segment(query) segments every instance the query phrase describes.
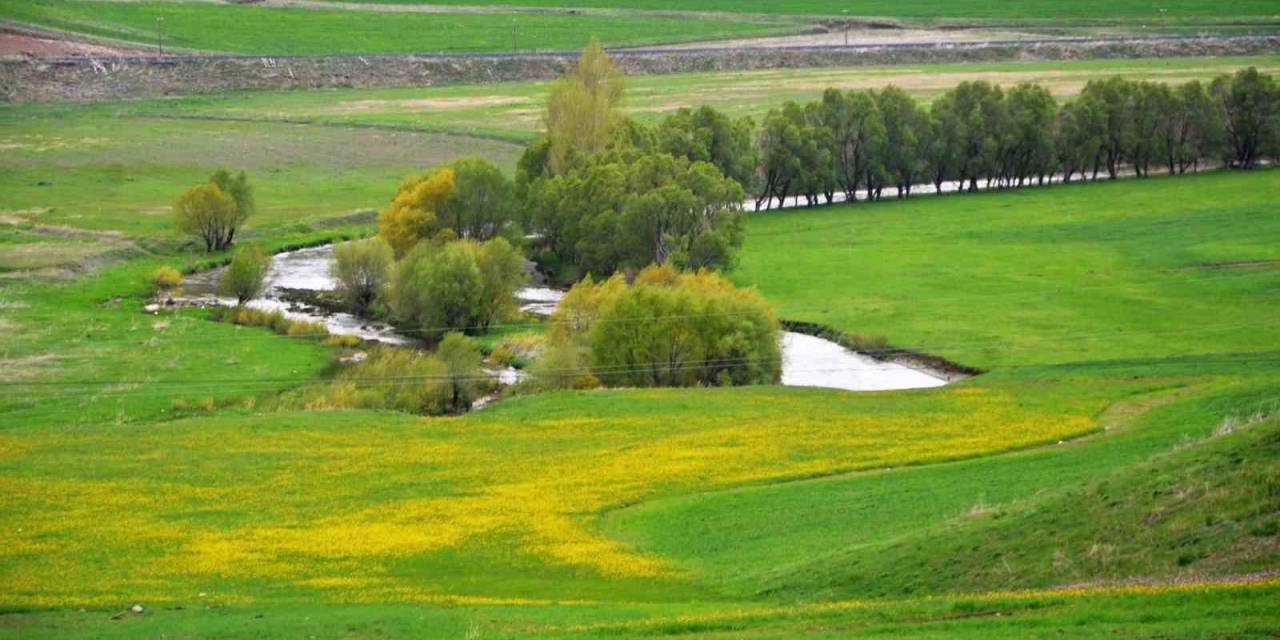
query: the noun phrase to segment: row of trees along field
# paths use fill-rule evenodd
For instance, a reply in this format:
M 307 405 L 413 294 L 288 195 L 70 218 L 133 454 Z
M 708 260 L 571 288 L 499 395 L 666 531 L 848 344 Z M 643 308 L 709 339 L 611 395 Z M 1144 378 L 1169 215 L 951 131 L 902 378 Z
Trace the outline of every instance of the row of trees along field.
M 878 199 L 886 187 L 894 187 L 900 198 L 909 196 L 914 185 L 931 183 L 939 193 L 946 182 L 957 181 L 961 189 L 976 191 L 981 180 L 989 187 L 1021 186 L 1033 181 L 1041 184 L 1055 176 L 1069 182 L 1073 177 L 1116 177 L 1127 168 L 1139 176 L 1147 176 L 1155 166 L 1177 174 L 1210 162 L 1243 168 L 1254 168 L 1264 157 L 1280 155 L 1280 93 L 1272 79 L 1251 68 L 1216 78 L 1207 86 L 1195 80 L 1178 86 L 1117 78 L 1090 81 L 1079 96 L 1060 105 L 1045 87 L 1025 82 L 1007 90 L 983 81 L 965 82 L 941 95 L 926 109 L 901 89 L 843 92 L 829 88 L 820 100 L 802 104 L 790 102 L 768 113 L 758 137 L 760 155 L 756 207 L 796 196 L 811 204 L 833 201 L 837 191 L 852 202 L 861 190 L 866 199 Z

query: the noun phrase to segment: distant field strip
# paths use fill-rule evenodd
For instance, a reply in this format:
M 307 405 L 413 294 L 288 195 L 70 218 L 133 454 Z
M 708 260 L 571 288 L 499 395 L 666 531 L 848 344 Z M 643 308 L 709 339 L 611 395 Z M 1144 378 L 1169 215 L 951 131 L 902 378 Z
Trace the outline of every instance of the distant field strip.
M 872 16 L 930 18 L 953 18 L 976 17 L 998 19 L 1051 18 L 1101 19 L 1116 18 L 1156 20 L 1162 18 L 1245 16 L 1277 16 L 1280 12 L 1275 3 L 1267 0 L 1243 0 L 1226 4 L 1195 0 L 1167 0 L 1156 5 L 1142 0 L 1011 0 L 997 3 L 974 0 L 939 2 L 928 0 L 885 0 L 825 2 L 821 0 L 693 0 L 678 3 L 679 10 L 755 14 L 788 14 L 834 16 Z M 425 4 L 467 6 L 507 6 L 626 9 L 656 11 L 673 9 L 670 0 L 344 0 L 348 2 L 391 4 Z
M 774 21 L 731 18 L 679 18 L 492 12 L 420 13 L 332 10 L 186 2 L 101 2 L 78 0 L 35 0 L 0 4 L 0 18 L 151 46 L 156 44 L 158 19 L 163 18 L 164 44 L 169 48 L 254 54 L 301 54 L 467 52 L 581 49 L 593 35 L 609 46 L 634 46 L 780 33 L 794 29 Z
M 1194 79 L 1205 80 L 1252 65 L 1264 72 L 1280 73 L 1280 56 L 1255 57 L 932 65 L 725 72 L 629 77 L 627 111 L 642 121 L 655 122 L 678 108 L 708 104 L 735 116 L 750 115 L 759 121 L 769 109 L 780 106 L 785 100 L 814 100 L 828 87 L 844 89 L 877 89 L 891 84 L 903 88 L 925 102 L 966 80 L 984 80 L 1008 86 L 1024 81 L 1041 83 L 1061 99 L 1076 95 L 1089 79 L 1117 76 L 1175 83 Z M 410 88 L 238 93 L 227 96 L 124 103 L 111 111 L 123 115 L 300 120 L 331 123 L 369 124 L 488 135 L 522 141 L 531 139 L 540 127 L 547 82 L 516 82 L 492 84 Z

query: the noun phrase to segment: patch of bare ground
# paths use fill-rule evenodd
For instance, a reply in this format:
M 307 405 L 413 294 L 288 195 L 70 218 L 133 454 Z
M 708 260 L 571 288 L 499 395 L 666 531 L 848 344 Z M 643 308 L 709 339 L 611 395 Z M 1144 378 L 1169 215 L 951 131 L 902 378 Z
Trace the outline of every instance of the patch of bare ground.
M 28 380 L 40 377 L 49 373 L 52 366 L 58 360 L 58 356 L 51 354 L 42 354 L 16 358 L 0 359 L 0 381 L 7 382 L 12 382 Z
M 1066 590 L 1119 587 L 1209 584 L 1242 584 L 1262 581 L 1280 577 L 1280 568 L 1272 568 L 1244 574 L 1216 575 L 1183 575 L 1159 579 L 1143 577 L 1132 577 L 1120 580 L 1080 582 L 1061 586 L 1055 589 Z
M 334 107 L 333 111 L 346 113 L 372 111 L 433 109 L 440 110 L 451 110 L 524 103 L 529 101 L 528 97 L 504 96 L 486 96 L 460 97 L 428 99 L 408 99 L 392 100 L 376 99 L 340 102 Z
M 1045 35 L 1015 31 L 914 29 L 900 28 L 896 29 L 852 29 L 847 32 L 840 30 L 825 30 L 793 35 L 746 38 L 693 42 L 680 44 L 664 45 L 661 49 L 668 50 L 719 48 L 729 49 L 740 48 L 773 48 L 777 47 L 836 46 L 865 47 L 906 44 L 937 43 L 964 43 L 1017 40 L 1043 40 Z
M 143 55 L 151 52 L 144 49 L 94 43 L 66 38 L 47 37 L 7 30 L 0 30 L 0 56 L 50 57 L 73 56 L 120 56 Z
M 1210 262 L 1191 265 L 1176 268 L 1174 271 L 1185 271 L 1208 270 L 1264 268 L 1280 267 L 1280 258 L 1274 259 L 1266 259 Z

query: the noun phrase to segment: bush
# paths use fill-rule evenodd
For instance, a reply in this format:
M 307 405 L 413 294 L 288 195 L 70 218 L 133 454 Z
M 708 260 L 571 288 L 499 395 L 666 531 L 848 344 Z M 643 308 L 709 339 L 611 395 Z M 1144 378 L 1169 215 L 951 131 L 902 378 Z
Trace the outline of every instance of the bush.
M 148 281 L 160 290 L 169 290 L 175 288 L 181 284 L 183 277 L 181 273 L 168 265 L 157 268 L 148 277 Z
M 450 332 L 444 336 L 435 354 L 447 370 L 446 392 L 448 400 L 446 405 L 450 411 L 458 412 L 463 411 L 470 407 L 486 380 L 485 374 L 482 368 L 482 356 L 475 342 L 458 332 Z
M 266 328 L 280 335 L 325 339 L 327 346 L 334 338 L 354 338 L 356 347 L 363 342 L 354 336 L 330 336 L 326 327 L 323 323 L 289 318 L 280 310 L 266 311 L 243 306 L 232 309 L 219 309 L 214 312 L 214 319 L 244 326 L 254 326 Z
M 584 350 L 571 342 L 561 341 L 549 344 L 530 369 L 528 378 L 523 386 L 535 390 L 586 389 L 598 387 L 601 383 L 591 372 L 587 364 L 588 356 Z
M 338 283 L 337 291 L 350 311 L 358 315 L 365 315 L 384 292 L 392 266 L 393 254 L 391 247 L 382 238 L 370 238 L 341 244 L 335 247 L 332 271 Z
M 324 343 L 327 347 L 350 348 L 356 348 L 364 345 L 364 340 L 358 336 L 342 334 L 334 334 L 325 339 Z
M 755 291 L 739 289 L 713 273 L 680 274 L 669 266 L 654 266 L 641 271 L 629 288 L 618 277 L 597 285 L 589 280 L 573 287 L 552 319 L 554 323 L 546 352 L 536 362 L 531 373 L 537 384 L 550 388 L 576 387 L 582 384 L 583 358 L 590 362 L 590 373 L 608 386 L 677 386 L 767 384 L 777 382 L 781 374 L 781 355 L 778 340 L 778 322 L 771 308 Z
M 222 295 L 234 297 L 240 306 L 256 297 L 261 293 L 270 262 L 269 256 L 258 246 L 248 246 L 236 251 L 221 280 L 219 290 Z
M 399 320 L 419 327 L 424 339 L 430 342 L 438 339 L 448 331 L 472 332 L 481 330 L 510 315 L 514 309 L 513 293 L 525 280 L 521 254 L 502 238 L 482 243 L 458 241 L 440 245 L 422 243 L 397 266 L 390 298 L 393 312 Z
M 332 384 L 305 400 L 305 406 L 310 409 L 336 408 L 387 409 L 429 415 L 464 412 L 479 394 L 487 390 L 490 385 L 480 367 L 479 353 L 470 339 L 458 334 L 449 334 L 442 343 L 440 352 L 430 353 L 411 349 L 388 347 L 374 347 L 363 361 L 343 369 Z

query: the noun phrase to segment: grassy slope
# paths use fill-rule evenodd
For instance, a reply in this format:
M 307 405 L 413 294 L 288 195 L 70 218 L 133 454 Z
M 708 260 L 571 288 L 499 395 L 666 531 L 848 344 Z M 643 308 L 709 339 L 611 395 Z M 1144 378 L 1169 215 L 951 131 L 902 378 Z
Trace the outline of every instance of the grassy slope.
M 899 343 L 931 347 L 994 372 L 958 386 L 927 392 L 857 395 L 817 390 L 749 390 L 561 395 L 515 402 L 463 420 L 428 421 L 369 412 L 255 415 L 248 400 L 323 373 L 331 356 L 313 345 L 203 321 L 198 314 L 159 319 L 140 314 L 143 274 L 158 263 L 190 260 L 174 253 L 163 208 L 173 190 L 230 161 L 248 163 L 262 189 L 259 237 L 276 244 L 362 230 L 321 226 L 352 208 L 383 202 L 397 175 L 473 143 L 412 135 L 403 147 L 379 137 L 350 155 L 333 152 L 363 139 L 330 129 L 110 119 L 126 105 L 6 111 L 4 135 L 23 146 L 7 155 L 0 212 L 25 220 L 5 232 L 29 241 L 38 223 L 121 229 L 154 252 L 69 285 L 6 281 L 0 291 L 4 374 L 73 381 L 103 376 L 200 381 L 252 375 L 274 381 L 256 388 L 188 383 L 175 391 L 148 384 L 95 393 L 11 394 L 0 397 L 0 511 L 23 526 L 4 530 L 1 603 L 10 607 L 90 605 L 90 611 L 0 616 L 0 631 L 17 636 L 187 631 L 200 635 L 281 635 L 321 619 L 366 636 L 430 624 L 436 634 L 457 637 L 474 625 L 507 633 L 640 636 L 694 630 L 769 637 L 807 630 L 837 634 L 850 627 L 886 635 L 1058 633 L 1197 635 L 1275 631 L 1274 589 L 1141 595 L 1031 596 L 993 610 L 1018 614 L 1011 624 L 966 599 L 772 611 L 773 602 L 863 590 L 873 562 L 897 561 L 914 572 L 876 585 L 883 592 L 902 593 L 913 575 L 932 576 L 933 547 L 998 535 L 1001 521 L 956 519 L 978 502 L 1045 527 L 1058 490 L 1123 468 L 1276 397 L 1276 270 L 1173 271 L 1201 261 L 1275 258 L 1277 173 L 1229 174 L 936 199 L 754 217 L 740 278 L 757 283 L 792 317 L 823 320 L 853 331 L 883 332 Z M 1130 426 L 1085 444 L 947 465 L 898 468 L 909 461 L 933 461 L 1076 435 L 1097 425 Z M 987 555 L 972 554 L 958 576 L 939 574 L 931 589 L 991 587 Z M 218 416 L 168 423 L 174 400 L 207 396 L 220 408 Z M 1190 566 L 1235 571 L 1257 561 L 1223 554 L 1208 538 Z M 595 606 L 494 605 L 488 598 L 540 597 L 604 599 Z M 619 546 L 595 527 L 599 514 L 639 499 L 660 499 L 606 523 L 604 531 L 643 546 Z M 111 611 L 135 600 L 186 608 L 111 622 Z M 761 486 L 778 480 L 887 466 L 894 472 Z M 1030 554 L 1026 585 L 1054 584 L 1059 576 Z M 651 618 L 654 625 L 572 631 L 563 626 Z M 313 172 L 336 179 L 333 191 L 311 189 Z M 168 153 L 184 144 L 198 152 L 189 163 Z M 759 591 L 775 594 L 769 600 L 736 601 Z M 226 136 L 213 144 L 184 130 Z M 436 547 L 460 530 L 466 542 Z M 1071 543 L 1098 532 L 1076 529 Z M 84 197 L 97 184 L 108 196 Z
M 175 48 L 250 54 L 297 54 L 475 52 L 511 51 L 513 23 L 519 23 L 518 44 L 522 50 L 569 50 L 582 48 L 593 35 L 609 46 L 639 45 L 775 33 L 779 25 L 728 19 L 687 19 L 556 14 L 466 13 L 397 13 L 393 12 L 272 8 L 206 3 L 166 2 L 89 2 L 73 0 L 36 0 L 0 3 L 0 18 L 151 45 L 156 43 L 156 18 L 164 17 L 164 45 Z
M 1035 18 L 1134 19 L 1153 20 L 1161 16 L 1152 4 L 1141 0 L 1072 0 L 1065 2 L 1050 0 L 1009 0 L 997 3 L 974 0 L 939 2 L 928 0 L 885 0 L 828 2 L 821 0 L 696 0 L 680 2 L 677 7 L 669 0 L 389 0 L 393 3 L 410 4 L 464 5 L 492 5 L 550 7 L 616 8 L 660 11 L 675 8 L 686 11 L 839 16 L 843 15 L 918 18 L 987 18 L 1002 19 Z M 1266 0 L 1244 0 L 1225 6 L 1203 0 L 1168 0 L 1159 4 L 1169 18 L 1195 17 L 1262 16 L 1277 16 L 1277 6 Z M 355 0 L 361 2 L 384 2 L 388 0 Z

